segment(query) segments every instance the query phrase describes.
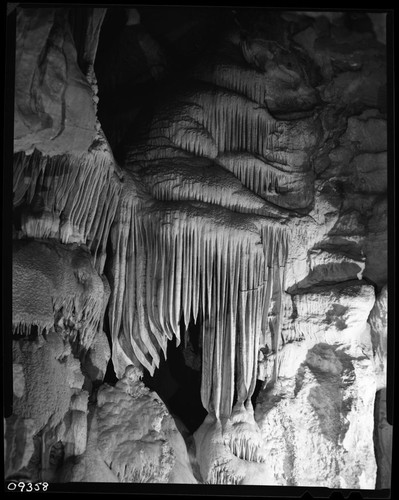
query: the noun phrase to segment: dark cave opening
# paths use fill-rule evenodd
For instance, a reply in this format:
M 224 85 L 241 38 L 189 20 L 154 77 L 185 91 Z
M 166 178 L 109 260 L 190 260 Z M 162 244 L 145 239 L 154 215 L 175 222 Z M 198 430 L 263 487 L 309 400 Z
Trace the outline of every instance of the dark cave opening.
M 175 338 L 168 342 L 166 360 L 162 353 L 159 368 L 155 370 L 153 377 L 145 368 L 143 379 L 144 384 L 159 395 L 171 414 L 176 418 L 181 421 L 190 434 L 194 433 L 202 423 L 208 413 L 202 405 L 201 398 L 201 337 L 200 324 L 191 319 L 187 331 L 182 321 L 180 325 L 181 343 L 177 347 Z M 108 363 L 103 382 L 113 386 L 118 381 L 111 358 Z M 104 330 L 111 342 L 107 318 L 109 314 L 107 310 L 104 325 Z
M 152 109 L 156 104 L 157 97 L 164 96 L 166 92 L 173 93 L 176 87 L 187 78 L 187 73 L 204 51 L 212 51 L 219 36 L 221 22 L 226 23 L 229 18 L 224 9 L 190 8 L 179 7 L 155 8 L 141 6 L 137 8 L 108 7 L 101 28 L 94 66 L 98 87 L 98 116 L 104 133 L 118 162 L 123 163 L 125 155 L 125 141 L 129 141 L 139 133 L 144 118 L 152 117 Z
M 254 391 L 252 397 L 251 395 L 251 400 L 253 408 L 255 408 L 257 399 L 259 395 L 260 392 L 264 386 L 264 381 L 259 379 L 257 379 Z
M 40 333 L 44 335 L 47 329 L 39 330 L 39 326 L 34 324 L 26 325 L 21 324 L 18 329 L 19 330 L 14 332 L 12 336 L 13 340 L 34 341 L 38 339 Z
M 145 370 L 143 380 L 146 386 L 155 391 L 161 397 L 171 414 L 179 419 L 191 434 L 196 431 L 203 421 L 207 414 L 201 402 L 201 368 L 200 325 L 191 318 L 187 331 L 182 321 L 180 325 L 181 331 L 181 343 L 177 347 L 175 339 L 168 342 L 166 359 L 162 356 L 159 368 L 155 370 L 154 375 L 150 376 L 149 372 Z

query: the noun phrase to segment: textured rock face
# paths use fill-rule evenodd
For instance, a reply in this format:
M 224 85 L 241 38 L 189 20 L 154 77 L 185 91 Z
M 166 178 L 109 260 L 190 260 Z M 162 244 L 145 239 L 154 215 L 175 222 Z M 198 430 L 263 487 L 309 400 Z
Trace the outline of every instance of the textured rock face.
M 259 427 L 255 421 L 252 409 L 248 404 L 246 408 L 237 404 L 228 420 L 218 420 L 209 415 L 194 435 L 198 460 L 202 477 L 205 483 L 217 484 L 278 485 L 268 463 L 267 457 L 264 453 L 262 436 Z
M 53 241 L 37 241 L 21 240 L 16 242 L 13 251 L 13 326 L 15 334 L 29 335 L 32 325 L 36 326 L 41 334 L 44 329 L 51 330 L 56 325 L 60 329 L 69 333 L 73 337 L 78 336 L 78 341 L 83 347 L 87 348 L 91 345 L 98 330 L 102 325 L 104 312 L 108 298 L 103 281 L 94 268 L 90 254 L 81 247 L 62 245 Z M 36 285 L 38 289 L 36 294 L 32 295 L 32 291 Z
M 293 297 L 294 318 L 290 316 L 283 330 L 286 342 L 280 354 L 280 376 L 277 384 L 265 388 L 259 395 L 255 416 L 264 437 L 264 453 L 267 457 L 277 484 L 316 486 L 322 484 L 332 488 L 374 488 L 376 476 L 376 464 L 374 456 L 373 430 L 374 424 L 373 420 L 376 385 L 371 337 L 367 319 L 374 302 L 374 291 L 370 285 L 330 285 L 330 291 L 315 292 Z M 270 370 L 268 359 L 264 357 L 260 371 L 267 381 Z
M 17 8 L 13 201 L 13 414 L 5 418 L 6 477 L 57 482 L 182 483 L 301 486 L 357 489 L 390 488 L 392 430 L 386 416 L 387 312 L 387 159 L 386 53 L 383 18 L 363 13 L 312 13 L 215 10 L 215 14 L 171 8 L 166 10 L 76 7 L 40 9 Z M 195 432 L 188 431 L 176 404 L 180 381 L 161 368 L 179 359 L 190 369 L 198 401 L 183 401 L 180 406 L 200 407 L 207 417 Z
M 84 389 L 85 379 L 82 369 L 85 364 L 85 353 L 97 344 L 96 337 L 101 337 L 104 311 L 108 297 L 107 288 L 95 269 L 90 254 L 82 248 L 75 245 L 63 245 L 55 241 L 21 240 L 15 242 L 13 253 L 13 354 L 14 382 L 13 415 L 7 419 L 6 433 L 19 432 L 26 437 L 25 451 L 21 454 L 21 450 L 10 445 L 7 449 L 6 456 L 13 466 L 8 475 L 24 473 L 31 480 L 52 480 L 56 478 L 58 463 L 51 460 L 54 446 L 61 442 L 63 458 L 81 455 L 86 449 L 88 392 Z M 19 467 L 14 466 L 15 461 L 20 461 Z M 103 356 L 107 356 L 105 349 Z
M 301 364 L 294 377 L 283 378 L 273 391 L 262 396 L 257 407 L 258 420 L 264 439 L 264 453 L 268 458 L 268 463 L 272 470 L 276 483 L 282 485 L 296 485 L 317 486 L 321 484 L 331 488 L 374 488 L 376 475 L 376 465 L 374 457 L 373 432 L 373 417 L 375 390 L 375 384 L 372 366 L 365 357 L 357 358 L 347 354 L 343 348 L 320 343 L 308 351 L 305 359 Z
M 92 90 L 77 64 L 76 51 L 67 19 L 68 9 L 17 9 L 16 79 L 15 86 L 15 151 L 31 151 L 35 148 L 51 156 L 75 151 L 79 153 L 87 150 L 94 138 L 96 131 L 96 117 L 92 101 Z
M 170 482 L 187 483 L 195 483 L 184 442 L 165 406 L 156 393 L 149 391 L 140 380 L 142 375 L 137 368 L 130 365 L 121 379 L 114 387 L 103 385 L 98 392 L 96 408 L 92 416 L 90 427 L 91 436 L 89 437 L 90 447 L 80 461 L 68 472 L 69 480 L 75 480 L 95 482 L 104 480 L 101 476 L 104 469 L 108 468 L 107 481 L 129 483 L 166 483 Z M 91 463 L 94 457 L 95 464 Z
M 387 319 L 388 307 L 388 292 L 387 287 L 383 287 L 382 291 L 377 298 L 368 320 L 371 327 L 372 341 L 377 383 L 377 390 L 375 408 L 375 419 L 377 439 L 376 448 L 376 454 L 379 465 L 377 480 L 377 487 L 384 488 L 390 488 L 391 482 L 392 454 L 392 448 L 393 444 L 392 439 L 392 426 L 387 419 L 387 403 L 386 405 L 387 393 L 386 389 L 387 383 L 387 362 L 388 355 L 391 356 L 387 348 L 388 323 Z
M 84 379 L 79 361 L 72 353 L 70 345 L 63 335 L 53 330 L 44 337 L 40 333 L 35 340 L 13 341 L 13 365 L 23 367 L 23 388 L 20 384 L 14 388 L 13 415 L 6 419 L 6 460 L 8 464 L 7 477 L 24 477 L 31 481 L 50 481 L 56 479 L 56 469 L 51 462 L 51 454 L 58 442 L 62 442 L 65 453 L 77 456 L 83 452 L 86 446 L 86 418 L 88 393 L 83 390 Z M 15 439 L 21 440 L 20 445 Z
M 115 213 L 120 185 L 116 164 L 105 138 L 99 131 L 87 152 L 79 155 L 70 154 L 58 155 L 54 157 L 44 156 L 36 150 L 31 154 L 21 153 L 14 155 L 14 198 L 13 203 L 19 218 L 16 237 L 21 238 L 49 238 L 59 240 L 63 243 L 77 243 L 87 245 L 94 255 L 96 268 L 102 273 L 106 257 L 106 245 L 111 222 Z

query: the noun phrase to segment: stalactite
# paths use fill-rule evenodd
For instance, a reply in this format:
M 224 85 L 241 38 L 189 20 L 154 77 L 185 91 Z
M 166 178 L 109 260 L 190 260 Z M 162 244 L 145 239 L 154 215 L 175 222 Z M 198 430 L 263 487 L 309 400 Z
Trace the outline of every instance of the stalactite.
M 241 459 L 252 462 L 265 463 L 265 458 L 261 449 L 261 443 L 254 443 L 245 436 L 244 435 L 239 438 L 231 435 L 227 443 L 227 444 L 231 450 L 234 455 Z
M 226 153 L 221 155 L 216 159 L 216 162 L 231 172 L 250 190 L 267 200 L 272 196 L 274 199 L 280 187 L 291 183 L 295 180 L 299 183 L 306 183 L 309 173 L 306 171 L 299 172 L 292 169 L 283 164 L 273 163 L 249 153 L 231 154 Z
M 90 346 L 98 330 L 102 320 L 103 310 L 103 302 L 96 296 L 92 296 L 64 295 L 60 294 L 52 297 L 54 313 L 61 311 L 64 319 L 64 323 L 70 323 L 74 329 L 79 331 L 79 341 L 82 346 Z
M 169 145 L 165 146 L 155 146 L 153 145 L 149 146 L 145 140 L 137 144 L 131 144 L 126 153 L 126 164 L 131 165 L 135 163 L 156 161 L 165 159 L 196 158 L 189 152 L 181 149 L 175 146 L 169 141 Z
M 209 86 L 205 86 L 200 90 L 184 92 L 175 99 L 172 104 L 160 109 L 151 123 L 146 141 L 147 147 L 176 147 L 197 155 L 213 158 L 226 151 L 249 151 L 253 153 L 263 154 L 264 150 L 272 149 L 274 142 L 273 133 L 276 129 L 276 121 L 264 107 L 242 95 L 220 88 Z
M 221 466 L 217 466 L 211 470 L 208 476 L 206 483 L 209 484 L 222 484 L 235 485 L 239 484 L 242 479 L 243 478 L 235 475 L 229 470 L 225 467 Z
M 115 215 L 120 185 L 114 160 L 108 151 L 94 149 L 83 155 L 78 156 L 68 155 L 49 157 L 43 156 L 35 151 L 30 157 L 18 152 L 14 159 L 14 206 L 26 203 L 30 209 L 22 214 L 22 231 L 27 237 L 42 238 L 56 238 L 66 244 L 76 242 L 85 243 L 94 255 L 97 269 L 101 272 L 105 261 L 106 243 L 112 221 Z M 40 207 L 33 206 L 36 198 L 40 203 Z
M 203 351 L 201 398 L 204 407 L 219 418 L 231 414 L 235 392 L 240 404 L 248 402 L 255 388 L 259 337 L 272 328 L 273 350 L 279 351 L 281 301 L 272 301 L 284 291 L 283 277 L 287 248 L 287 229 L 283 222 L 292 214 L 273 203 L 280 195 L 279 188 L 304 175 L 301 164 L 291 164 L 288 156 L 276 149 L 280 126 L 265 107 L 266 81 L 263 75 L 233 57 L 225 65 L 213 62 L 207 75 L 198 67 L 196 73 L 200 80 L 169 97 L 143 127 L 143 135 L 130 145 L 125 159 L 126 183 L 111 233 L 114 250 L 115 291 L 111 300 L 111 330 L 114 343 L 129 341 L 137 357 L 152 374 L 159 360 L 158 350 L 166 351 L 166 340 L 174 338 L 180 343 L 180 322 L 187 328 L 192 317 L 195 321 L 201 315 Z M 131 182 L 139 184 L 149 198 L 143 204 Z M 269 323 L 268 316 L 271 302 L 276 311 L 276 320 Z M 118 373 L 123 374 L 124 368 L 115 355 L 114 364 Z M 125 255 L 121 245 L 128 245 L 132 254 Z
M 111 331 L 115 343 L 122 331 L 125 338 L 134 340 L 132 346 L 137 357 L 152 374 L 159 361 L 158 350 L 166 350 L 166 338 L 180 340 L 180 320 L 188 327 L 191 317 L 196 318 L 202 312 L 203 359 L 201 396 L 204 407 L 219 417 L 230 415 L 235 387 L 243 404 L 251 397 L 255 386 L 259 335 L 264 323 L 264 311 L 269 309 L 270 294 L 265 293 L 268 281 L 268 268 L 285 264 L 286 227 L 278 221 L 251 214 L 237 213 L 216 205 L 202 202 L 187 202 L 160 201 L 142 204 L 134 186 L 135 173 L 126 175 L 125 192 L 122 196 L 117 218 L 111 231 L 114 248 L 114 296 L 111 302 Z M 115 359 L 116 371 L 120 370 Z
M 13 249 L 13 259 L 12 322 L 14 334 L 27 334 L 34 333 L 43 334 L 44 330 L 50 331 L 56 327 L 60 327 L 72 337 L 77 337 L 80 346 L 88 349 L 92 343 L 95 336 L 102 327 L 103 316 L 108 295 L 107 285 L 94 268 L 90 254 L 85 250 L 74 245 L 66 246 L 54 241 L 23 240 L 14 242 Z M 32 332 L 32 326 L 38 327 Z
M 54 325 L 47 323 L 43 323 L 32 317 L 32 323 L 27 323 L 22 321 L 20 322 L 13 322 L 12 329 L 14 335 L 26 338 L 30 337 L 32 333 L 32 327 L 37 328 L 38 335 L 43 335 L 49 329 Z
M 287 209 L 281 208 L 259 196 L 243 185 L 244 181 L 232 168 L 226 168 L 206 158 L 192 158 L 188 159 L 176 158 L 147 162 L 141 162 L 131 167 L 126 167 L 132 171 L 137 172 L 147 189 L 153 197 L 161 201 L 176 200 L 197 200 L 220 205 L 235 211 L 270 216 L 286 217 L 290 214 Z
M 64 328 L 68 329 L 72 327 L 76 332 L 79 331 L 79 341 L 80 345 L 88 347 L 90 346 L 98 330 L 102 320 L 103 308 L 103 302 L 96 296 L 87 296 L 55 294 L 52 297 L 52 306 L 54 313 L 53 319 L 58 312 L 62 312 L 62 316 L 64 320 Z M 33 316 L 31 319 L 25 317 L 20 319 L 21 315 L 15 312 L 13 322 L 13 334 L 28 337 L 31 335 L 32 327 L 37 327 L 39 335 L 47 331 L 54 327 L 54 319 L 42 322 Z
M 217 61 L 209 61 L 205 64 L 200 65 L 192 71 L 192 76 L 200 81 L 212 83 L 218 86 L 234 91 L 243 95 L 255 102 L 264 106 L 267 93 L 267 79 L 264 74 L 242 63 L 236 62 L 228 62 L 221 60 Z

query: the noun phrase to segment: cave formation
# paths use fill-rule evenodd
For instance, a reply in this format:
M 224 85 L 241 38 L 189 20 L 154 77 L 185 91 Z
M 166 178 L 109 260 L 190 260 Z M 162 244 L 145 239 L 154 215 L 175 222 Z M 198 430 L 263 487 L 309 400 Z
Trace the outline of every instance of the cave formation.
M 389 488 L 392 426 L 386 409 L 388 265 L 387 244 L 388 135 L 386 14 L 370 12 L 313 12 L 191 7 L 72 7 L 31 8 L 17 4 L 8 15 L 16 27 L 15 54 L 12 243 L 12 348 L 13 392 L 12 413 L 5 418 L 6 480 L 13 481 L 228 484 L 372 489 Z

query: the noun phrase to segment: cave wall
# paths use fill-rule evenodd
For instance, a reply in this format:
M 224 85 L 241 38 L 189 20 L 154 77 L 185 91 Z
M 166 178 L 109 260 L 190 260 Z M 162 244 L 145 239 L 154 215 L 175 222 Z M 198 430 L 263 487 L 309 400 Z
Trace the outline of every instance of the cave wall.
M 391 428 L 386 415 L 387 311 L 388 278 L 387 231 L 388 149 L 385 14 L 293 12 L 151 7 L 138 9 L 74 7 L 36 9 L 16 6 L 13 198 L 13 263 L 12 317 L 13 413 L 5 419 L 6 478 L 36 481 L 194 483 L 299 486 L 363 489 L 390 487 Z M 196 376 L 194 405 L 201 405 L 206 420 L 196 429 L 188 429 L 171 400 L 181 382 L 167 365 L 171 342 Z

